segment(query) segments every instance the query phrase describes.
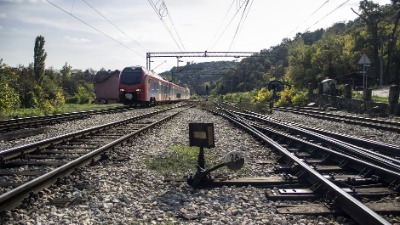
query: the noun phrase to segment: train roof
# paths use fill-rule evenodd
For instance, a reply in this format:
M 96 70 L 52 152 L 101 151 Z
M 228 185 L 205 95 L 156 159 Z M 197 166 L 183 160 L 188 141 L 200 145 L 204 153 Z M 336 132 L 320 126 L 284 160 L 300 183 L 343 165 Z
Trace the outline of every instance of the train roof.
M 139 68 L 143 70 L 146 74 L 161 80 L 165 80 L 164 78 L 159 75 L 148 70 L 142 66 L 128 66 L 130 67 L 125 67 L 124 70 L 127 68 L 130 68 L 134 70 L 135 69 Z
M 148 70 L 142 66 L 141 66 L 137 65 L 139 66 L 132 66 L 126 67 L 123 69 L 128 68 L 134 69 L 141 68 L 146 74 L 163 81 L 171 84 L 175 86 L 176 86 L 188 89 L 188 88 L 178 84 L 171 82 L 167 80 L 161 76 L 160 75 Z

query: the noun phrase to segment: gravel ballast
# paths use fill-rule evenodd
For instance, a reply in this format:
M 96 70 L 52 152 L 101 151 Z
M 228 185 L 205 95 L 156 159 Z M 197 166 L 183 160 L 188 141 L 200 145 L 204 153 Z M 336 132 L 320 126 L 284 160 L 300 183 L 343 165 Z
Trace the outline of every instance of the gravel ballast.
M 255 162 L 261 159 L 275 159 L 275 154 L 268 148 L 263 146 L 257 142 L 249 135 L 234 127 L 227 121 L 202 110 L 194 108 L 183 112 L 174 119 L 136 138 L 133 142 L 117 148 L 109 154 L 111 159 L 125 157 L 123 161 L 104 160 L 93 166 L 86 166 L 63 180 L 62 184 L 53 185 L 40 193 L 40 197 L 27 206 L 5 212 L 1 221 L 5 224 L 296 224 L 300 225 L 317 224 L 355 224 L 352 220 L 342 216 L 332 217 L 276 214 L 277 207 L 294 203 L 289 201 L 270 201 L 265 196 L 265 190 L 249 186 L 245 187 L 224 187 L 211 189 L 197 190 L 193 189 L 184 182 L 164 182 L 164 177 L 156 171 L 148 170 L 143 162 L 147 159 L 160 156 L 168 152 L 171 146 L 189 146 L 188 123 L 199 122 L 214 123 L 216 147 L 206 151 L 213 151 L 222 159 L 225 154 L 232 150 L 242 150 L 245 155 L 245 173 L 240 174 L 232 172 L 229 176 L 267 176 L 272 174 L 272 166 L 261 166 Z M 74 129 L 110 122 L 138 112 L 138 111 L 105 116 L 97 116 L 88 121 L 72 122 L 68 124 L 54 125 L 57 134 L 70 132 Z M 305 123 L 308 125 L 321 124 L 321 120 L 312 119 L 288 113 L 274 112 L 273 116 L 279 119 Z M 346 124 L 323 122 L 332 130 L 353 135 L 361 130 Z M 391 132 L 390 137 L 386 135 L 377 135 L 375 129 L 365 134 L 365 136 L 373 134 L 376 139 L 388 137 L 392 144 L 400 145 L 398 138 Z M 18 145 L 18 143 L 3 142 L 0 147 Z M 187 173 L 195 172 L 195 164 L 192 168 L 188 168 Z M 66 203 L 56 204 L 57 200 L 65 199 Z M 28 140 L 19 142 L 24 143 L 40 137 L 32 137 Z M 182 177 L 188 174 L 175 174 L 175 177 Z M 395 218 L 391 218 L 391 223 L 399 223 Z

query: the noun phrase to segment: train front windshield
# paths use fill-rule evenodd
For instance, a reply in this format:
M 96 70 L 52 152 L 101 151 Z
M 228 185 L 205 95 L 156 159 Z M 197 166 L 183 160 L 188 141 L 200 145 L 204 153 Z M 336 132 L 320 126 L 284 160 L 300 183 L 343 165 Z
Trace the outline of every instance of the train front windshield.
M 134 69 L 136 70 L 128 69 L 124 69 L 121 74 L 120 79 L 120 83 L 123 84 L 130 85 L 139 84 L 141 80 L 142 70 L 140 69 Z

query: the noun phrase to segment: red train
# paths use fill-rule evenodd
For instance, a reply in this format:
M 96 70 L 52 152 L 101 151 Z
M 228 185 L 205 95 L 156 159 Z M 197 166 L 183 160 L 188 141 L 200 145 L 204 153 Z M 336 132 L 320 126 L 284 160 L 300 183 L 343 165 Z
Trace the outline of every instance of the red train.
M 120 75 L 119 80 L 119 97 L 120 101 L 126 105 L 136 105 L 153 106 L 160 102 L 175 102 L 185 100 L 190 98 L 190 91 L 187 87 L 182 87 L 166 80 L 160 76 L 151 72 L 140 66 L 136 66 L 134 67 L 127 67 L 123 69 Z

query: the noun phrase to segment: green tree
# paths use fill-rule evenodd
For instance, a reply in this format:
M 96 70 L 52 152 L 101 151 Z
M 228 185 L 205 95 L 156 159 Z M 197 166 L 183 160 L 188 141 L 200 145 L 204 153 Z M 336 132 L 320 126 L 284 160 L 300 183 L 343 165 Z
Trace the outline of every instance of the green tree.
M 378 81 L 380 77 L 380 66 L 384 65 L 378 65 L 384 63 L 379 60 L 379 49 L 381 45 L 379 24 L 380 24 L 384 17 L 382 12 L 382 8 L 377 4 L 371 1 L 363 0 L 360 3 L 359 9 L 362 10 L 362 14 L 359 14 L 353 10 L 353 12 L 357 14 L 367 25 L 367 29 L 370 35 L 370 39 L 368 41 L 370 46 L 372 46 L 372 65 L 371 65 L 373 73 L 375 76 L 375 81 Z
M 47 54 L 44 49 L 44 47 L 45 41 L 43 36 L 38 36 L 37 38 L 36 36 L 34 51 L 34 70 L 35 78 L 36 82 L 40 83 L 45 73 L 45 62 L 47 55 Z
M 72 78 L 72 67 L 66 62 L 62 68 L 60 72 L 61 73 L 62 87 L 63 91 L 65 96 L 69 97 L 74 95 L 74 84 L 73 86 L 74 81 L 70 78 Z
M 0 102 L 0 114 L 6 113 L 12 110 L 19 108 L 20 104 L 20 101 L 18 93 L 16 92 L 14 87 L 17 83 L 16 80 L 16 75 L 17 75 L 16 71 L 11 68 L 5 64 L 4 65 L 2 59 L 0 59 L 0 97 L 1 95 Z

